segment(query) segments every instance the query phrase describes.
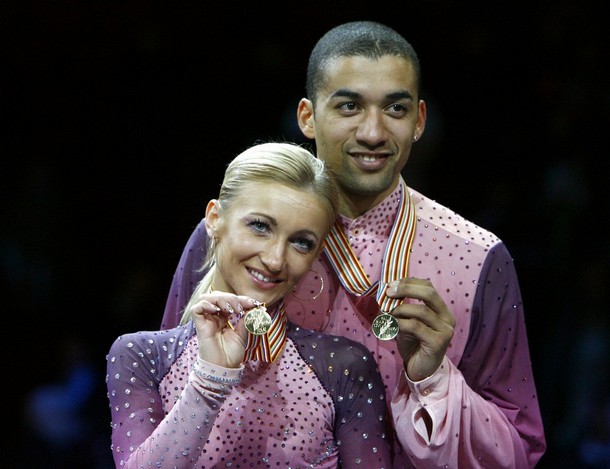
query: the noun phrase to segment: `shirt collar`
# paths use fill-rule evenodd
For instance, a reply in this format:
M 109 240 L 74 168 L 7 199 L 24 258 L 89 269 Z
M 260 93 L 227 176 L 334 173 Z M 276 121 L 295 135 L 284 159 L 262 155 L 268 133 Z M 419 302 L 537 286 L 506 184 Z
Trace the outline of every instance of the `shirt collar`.
M 344 232 L 346 232 L 355 225 L 360 225 L 364 226 L 375 235 L 380 236 L 389 236 L 398 212 L 402 191 L 402 184 L 397 184 L 396 188 L 384 199 L 378 204 L 360 216 L 353 219 L 340 214 L 339 219 Z

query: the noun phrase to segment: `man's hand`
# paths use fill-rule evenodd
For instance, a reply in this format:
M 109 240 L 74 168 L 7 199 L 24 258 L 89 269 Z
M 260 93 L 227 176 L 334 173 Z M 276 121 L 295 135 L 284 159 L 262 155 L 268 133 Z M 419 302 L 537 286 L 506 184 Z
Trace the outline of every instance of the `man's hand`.
M 414 381 L 419 381 L 433 374 L 441 364 L 454 333 L 456 320 L 437 291 L 429 280 L 414 278 L 405 278 L 391 284 L 386 293 L 390 298 L 404 298 L 404 302 L 390 312 L 398 321 L 400 331 L 396 339 L 399 351 L 403 359 L 406 372 L 409 378 Z

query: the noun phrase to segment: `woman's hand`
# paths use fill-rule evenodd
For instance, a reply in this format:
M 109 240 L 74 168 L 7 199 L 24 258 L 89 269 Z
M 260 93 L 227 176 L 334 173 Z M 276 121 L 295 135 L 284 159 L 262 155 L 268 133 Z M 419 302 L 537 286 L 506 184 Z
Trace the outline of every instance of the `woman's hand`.
M 245 328 L 242 318 L 245 311 L 259 304 L 256 300 L 246 296 L 216 291 L 209 293 L 202 294 L 197 302 L 189 309 L 196 328 L 198 340 L 200 358 L 210 363 L 229 368 L 239 368 L 244 355 L 248 332 Z

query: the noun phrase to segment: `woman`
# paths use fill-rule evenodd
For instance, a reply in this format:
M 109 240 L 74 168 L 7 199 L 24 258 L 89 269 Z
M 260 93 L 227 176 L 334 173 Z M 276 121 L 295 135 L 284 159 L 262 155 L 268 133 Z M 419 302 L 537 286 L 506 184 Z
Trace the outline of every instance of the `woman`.
M 302 147 L 286 143 L 263 143 L 245 150 L 228 165 L 218 199 L 211 200 L 206 207 L 206 229 L 209 240 L 204 276 L 185 309 L 182 325 L 171 330 L 125 334 L 114 341 L 107 358 L 107 383 L 112 419 L 112 451 L 117 468 L 263 467 L 391 468 L 386 414 L 385 391 L 374 360 L 366 348 L 356 342 L 295 327 L 287 321 L 282 299 L 309 270 L 322 249 L 325 237 L 336 216 L 338 195 L 334 179 L 325 169 L 323 163 Z

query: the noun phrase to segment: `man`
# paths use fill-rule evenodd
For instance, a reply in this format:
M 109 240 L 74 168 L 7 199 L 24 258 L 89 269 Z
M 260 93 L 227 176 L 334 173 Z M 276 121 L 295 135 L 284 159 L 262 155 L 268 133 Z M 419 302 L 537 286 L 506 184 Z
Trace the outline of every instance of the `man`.
M 300 101 L 296 114 L 302 134 L 316 142 L 317 156 L 335 171 L 341 189 L 339 218 L 327 240 L 325 250 L 299 288 L 285 299 L 290 320 L 301 326 L 343 336 L 366 344 L 379 364 L 394 422 L 396 444 L 395 467 L 534 467 L 547 448 L 532 371 L 519 284 L 513 262 L 505 245 L 494 235 L 407 186 L 401 175 L 414 143 L 420 139 L 426 124 L 426 104 L 420 97 L 420 64 L 412 46 L 395 31 L 375 22 L 351 22 L 332 29 L 319 40 L 309 58 L 306 86 L 307 97 Z M 178 265 L 161 327 L 174 327 L 199 277 L 206 244 L 203 220 L 190 238 Z

